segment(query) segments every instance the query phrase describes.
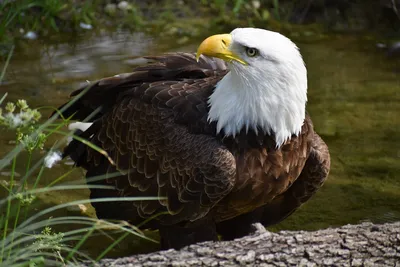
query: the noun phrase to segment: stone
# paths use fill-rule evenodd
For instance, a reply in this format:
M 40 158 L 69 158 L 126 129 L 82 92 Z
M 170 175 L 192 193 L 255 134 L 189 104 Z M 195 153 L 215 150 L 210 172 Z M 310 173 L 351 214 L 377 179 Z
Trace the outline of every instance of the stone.
M 117 5 L 113 3 L 108 3 L 110 4 L 107 4 L 104 8 L 105 13 L 111 16 L 114 16 L 117 10 Z
M 33 40 L 37 39 L 38 36 L 36 32 L 30 31 L 28 31 L 24 36 L 25 39 Z
M 119 2 L 117 6 L 118 8 L 119 9 L 124 11 L 128 11 L 132 9 L 133 8 L 131 4 L 130 4 L 126 1 L 123 1 Z
M 69 211 L 73 212 L 77 212 L 86 213 L 87 211 L 87 207 L 83 204 L 77 204 L 79 205 L 67 206 L 66 210 L 67 209 Z

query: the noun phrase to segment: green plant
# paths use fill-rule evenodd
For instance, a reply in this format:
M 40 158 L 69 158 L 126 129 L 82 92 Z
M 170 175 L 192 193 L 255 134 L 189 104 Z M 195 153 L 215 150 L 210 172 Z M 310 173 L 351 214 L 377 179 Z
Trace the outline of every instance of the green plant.
M 89 24 L 94 23 L 95 11 L 97 8 L 98 1 L 79 1 L 39 0 L 25 0 L 15 1 L 7 0 L 0 3 L 0 27 L 0 41 L 4 41 L 9 36 L 16 35 L 18 31 L 26 32 L 29 31 L 34 31 L 45 35 L 52 31 L 59 32 L 60 28 L 65 29 L 70 29 L 75 31 L 80 29 L 80 23 L 84 23 Z
M 233 2 L 228 0 L 201 0 L 201 4 L 205 6 L 208 6 L 217 11 L 221 16 L 228 12 L 232 11 L 232 13 L 236 15 L 240 12 L 244 5 L 245 1 L 241 0 L 234 0 Z
M 279 4 L 279 0 L 273 0 L 274 12 L 277 19 L 280 20 Z
M 51 206 L 35 213 L 31 212 L 39 196 L 51 192 L 69 190 L 82 190 L 89 187 L 81 182 L 69 183 L 63 181 L 71 172 L 62 175 L 46 185 L 39 183 L 46 167 L 50 167 L 54 162 L 49 163 L 49 158 L 62 159 L 56 151 L 63 141 L 54 144 L 47 155 L 36 162 L 32 161 L 32 155 L 39 150 L 43 150 L 50 135 L 60 134 L 66 138 L 70 136 L 85 143 L 104 155 L 108 157 L 107 153 L 89 142 L 78 137 L 72 133 L 63 131 L 64 126 L 69 123 L 69 118 L 63 118 L 60 123 L 55 123 L 55 116 L 46 121 L 42 121 L 39 109 L 32 109 L 24 99 L 4 104 L 7 95 L 0 97 L 0 105 L 6 106 L 0 111 L 0 127 L 15 131 L 16 147 L 0 161 L 0 171 L 11 164 L 10 171 L 11 175 L 7 184 L 0 184 L 8 195 L 0 201 L 0 210 L 5 212 L 0 215 L 0 266 L 59 266 L 64 265 L 68 262 L 77 262 L 82 259 L 93 261 L 101 259 L 114 247 L 129 235 L 133 235 L 154 242 L 154 240 L 145 236 L 138 228 L 125 222 L 111 222 L 85 216 L 70 216 L 52 217 L 53 212 L 69 207 L 94 202 L 87 198 Z M 104 249 L 99 255 L 89 255 L 81 250 L 83 244 L 90 238 L 97 235 L 104 235 L 112 240 L 111 244 Z M 21 153 L 28 153 L 25 173 L 19 181 L 16 180 L 16 169 Z M 108 198 L 95 200 L 99 202 L 120 201 L 158 200 L 158 197 L 138 198 Z M 75 229 L 62 232 L 55 230 L 60 225 L 72 225 Z M 3 77 L 11 57 L 10 52 L 0 77 Z M 89 180 L 100 180 L 106 177 L 91 177 Z M 107 189 L 111 186 L 88 186 L 98 188 Z

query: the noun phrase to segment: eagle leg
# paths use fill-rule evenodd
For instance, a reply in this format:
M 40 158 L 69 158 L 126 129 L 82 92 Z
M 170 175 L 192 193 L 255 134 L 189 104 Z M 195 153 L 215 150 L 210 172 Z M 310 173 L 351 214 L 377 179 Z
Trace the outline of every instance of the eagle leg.
M 259 221 L 259 219 L 262 215 L 262 209 L 258 209 L 251 212 L 240 215 L 232 219 L 220 222 L 217 225 L 217 231 L 220 236 L 222 240 L 233 240 L 253 233 L 257 230 L 253 224 Z
M 215 222 L 209 219 L 204 219 L 191 223 L 180 224 L 172 225 L 164 225 L 159 228 L 161 248 L 163 250 L 172 249 L 180 249 L 186 246 L 196 243 L 207 241 L 218 241 L 218 236 L 216 231 Z

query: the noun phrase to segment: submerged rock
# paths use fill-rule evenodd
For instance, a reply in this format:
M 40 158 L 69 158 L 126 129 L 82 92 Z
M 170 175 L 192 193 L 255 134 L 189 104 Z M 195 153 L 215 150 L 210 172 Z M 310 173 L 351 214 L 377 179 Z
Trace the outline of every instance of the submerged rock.
M 387 52 L 388 56 L 393 57 L 400 57 L 400 41 L 396 42 L 392 44 L 388 47 L 388 51 Z
M 83 213 L 83 214 L 87 212 L 88 208 L 83 204 L 79 204 L 77 205 L 69 206 L 66 208 L 68 211 L 75 212 L 79 212 Z
M 113 3 L 110 3 L 106 5 L 104 9 L 105 13 L 111 16 L 114 16 L 117 10 L 117 5 Z
M 376 46 L 379 49 L 386 51 L 386 55 L 390 58 L 400 57 L 400 41 L 395 42 L 390 44 L 384 43 L 377 43 Z

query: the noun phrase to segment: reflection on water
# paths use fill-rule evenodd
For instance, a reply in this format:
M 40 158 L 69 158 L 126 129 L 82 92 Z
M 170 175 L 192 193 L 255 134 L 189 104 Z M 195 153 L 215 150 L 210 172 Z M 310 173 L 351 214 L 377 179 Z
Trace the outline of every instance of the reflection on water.
M 381 223 L 400 219 L 400 122 L 398 117 L 400 108 L 400 79 L 398 75 L 398 62 L 386 58 L 370 43 L 351 36 L 334 36 L 330 40 L 311 44 L 299 44 L 307 65 L 309 74 L 309 97 L 308 110 L 312 117 L 317 130 L 328 144 L 332 155 L 332 165 L 330 177 L 323 189 L 308 203 L 293 215 L 273 229 L 315 229 L 363 221 L 371 221 Z M 71 43 L 52 45 L 40 43 L 31 43 L 27 46 L 16 51 L 6 76 L 6 81 L 0 88 L 0 93 L 9 92 L 9 100 L 24 98 L 33 106 L 57 106 L 66 101 L 69 93 L 85 81 L 130 71 L 133 66 L 143 62 L 135 58 L 141 55 L 161 53 L 170 50 L 194 51 L 195 45 L 178 49 L 172 43 L 139 33 L 118 32 L 110 36 L 103 35 Z M 41 205 L 45 206 L 87 197 L 88 190 L 48 194 L 41 199 Z M 70 162 L 64 162 L 50 170 L 46 170 L 41 182 L 44 186 L 70 169 Z M 14 146 L 8 142 L 14 138 L 12 132 L 2 131 L 0 139 L 0 156 L 4 155 Z M 83 171 L 76 170 L 67 178 L 71 181 L 82 181 Z M 0 174 L 0 180 L 7 180 L 7 169 Z M 95 249 L 96 243 L 91 243 L 87 249 L 95 251 L 104 247 Z M 121 249 L 132 250 L 132 242 Z M 24 167 L 22 163 L 17 171 L 24 174 Z M 36 160 L 43 155 L 35 155 Z M 24 162 L 23 158 L 18 162 Z

